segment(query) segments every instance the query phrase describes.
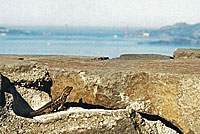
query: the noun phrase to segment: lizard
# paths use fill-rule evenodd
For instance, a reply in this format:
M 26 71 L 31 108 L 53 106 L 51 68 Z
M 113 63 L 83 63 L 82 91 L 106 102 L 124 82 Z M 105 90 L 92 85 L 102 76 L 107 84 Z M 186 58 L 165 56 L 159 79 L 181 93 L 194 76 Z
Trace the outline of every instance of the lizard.
M 68 95 L 69 95 L 73 88 L 74 87 L 71 87 L 67 86 L 63 91 L 60 96 L 53 100 L 49 102 L 37 110 L 34 111 L 30 113 L 31 118 L 32 117 L 40 115 L 47 114 L 54 112 L 55 110 L 57 111 L 61 109 L 62 110 L 63 110 L 63 106 L 66 100 Z

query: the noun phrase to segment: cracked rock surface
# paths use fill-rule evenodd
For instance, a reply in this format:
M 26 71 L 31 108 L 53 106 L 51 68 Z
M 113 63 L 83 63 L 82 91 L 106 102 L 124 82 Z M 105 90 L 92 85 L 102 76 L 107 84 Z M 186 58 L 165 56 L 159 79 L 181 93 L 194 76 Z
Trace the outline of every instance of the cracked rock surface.
M 12 132 L 14 128 L 16 132 L 23 132 L 42 133 L 47 132 L 62 133 L 66 132 L 83 133 L 92 133 L 96 132 L 100 133 L 104 132 L 109 133 L 127 132 L 138 133 L 177 133 L 173 129 L 167 126 L 173 125 L 181 132 L 187 134 L 198 134 L 200 129 L 199 126 L 200 121 L 198 120 L 200 113 L 199 104 L 200 106 L 200 85 L 199 81 L 200 77 L 200 60 L 144 60 L 117 60 L 95 61 L 88 57 L 62 56 L 20 56 L 24 58 L 24 61 L 17 61 L 19 56 L 7 56 L 5 55 L 1 58 L 5 58 L 9 59 L 0 65 L 1 73 L 7 77 L 18 86 L 18 91 L 22 90 L 20 93 L 25 97 L 32 107 L 38 108 L 41 104 L 37 104 L 36 101 L 40 101 L 44 103 L 49 101 L 48 95 L 39 95 L 39 92 L 49 90 L 48 94 L 55 98 L 59 95 L 66 86 L 72 86 L 73 90 L 67 99 L 68 103 L 75 103 L 80 106 L 80 99 L 84 104 L 101 106 L 114 110 L 99 112 L 98 110 L 94 111 L 66 111 L 62 112 L 57 115 L 44 115 L 34 119 L 28 119 L 16 116 L 11 111 L 10 104 L 13 98 L 6 94 L 6 98 L 9 100 L 3 110 L 5 114 L 1 115 L 2 122 L 7 122 L 1 124 L 0 131 L 5 132 Z M 159 116 L 167 121 L 167 125 L 160 120 L 156 121 L 147 119 L 140 116 L 138 112 Z M 136 111 L 134 118 L 130 116 L 130 108 Z M 107 121 L 107 124 L 101 127 L 100 118 Z M 96 127 L 89 126 L 94 123 L 93 117 L 96 118 Z M 17 126 L 13 128 L 8 127 L 15 121 Z M 37 130 L 39 127 L 46 128 L 41 131 Z M 35 97 L 37 95 L 41 97 L 41 101 Z M 70 128 L 70 122 L 75 126 Z M 23 122 L 21 126 L 16 122 Z M 30 129 L 34 126 L 36 130 Z M 61 126 L 65 123 L 65 127 Z M 60 127 L 55 125 L 60 124 Z M 86 123 L 90 124 L 88 127 Z M 49 120 L 46 122 L 42 121 Z M 33 84 L 35 82 L 38 84 Z

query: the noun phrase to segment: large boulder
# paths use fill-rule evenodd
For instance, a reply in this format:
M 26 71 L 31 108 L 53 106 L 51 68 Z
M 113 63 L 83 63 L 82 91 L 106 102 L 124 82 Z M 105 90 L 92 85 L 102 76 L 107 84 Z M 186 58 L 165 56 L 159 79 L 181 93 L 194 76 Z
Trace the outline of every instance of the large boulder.
M 141 72 L 121 71 L 102 70 L 94 71 L 77 71 L 64 70 L 60 71 L 56 70 L 51 70 L 50 74 L 53 80 L 53 84 L 51 93 L 53 98 L 58 96 L 63 88 L 68 85 L 69 86 L 73 86 L 74 88 L 67 100 L 69 102 L 77 102 L 77 104 L 80 100 L 84 103 L 103 106 L 106 108 L 116 109 L 127 108 L 132 108 L 139 112 L 160 116 L 179 128 L 183 133 L 197 133 L 200 128 L 199 120 L 195 120 L 199 117 L 200 112 L 199 109 L 200 102 L 198 98 L 200 95 L 200 81 L 199 83 L 200 75 L 183 75 L 160 73 Z
M 67 111 L 58 112 L 53 114 L 37 116 L 32 119 L 22 117 L 15 115 L 11 106 L 13 99 L 10 94 L 6 93 L 5 98 L 0 98 L 1 99 L 7 99 L 6 106 L 1 111 L 0 118 L 1 122 L 0 127 L 0 132 L 3 134 L 16 132 L 14 133 L 75 133 L 90 133 L 94 134 L 103 133 L 124 133 L 129 134 L 146 133 L 150 133 L 154 132 L 159 134 L 160 133 L 176 134 L 176 131 L 167 127 L 162 123 L 160 121 L 156 121 L 152 122 L 142 118 L 139 113 L 138 113 L 133 110 L 125 109 L 117 110 L 113 110 L 97 109 L 91 110 L 80 108 L 71 108 Z M 18 92 L 26 99 L 28 103 L 34 106 L 38 105 L 35 103 L 31 103 L 31 99 L 36 101 L 40 98 L 41 99 L 37 103 L 42 104 L 46 97 L 41 91 L 37 91 L 33 89 L 26 89 L 23 87 L 18 87 Z M 2 84 L 2 79 L 7 77 L 1 76 L 0 84 L 3 88 L 5 84 L 9 86 L 10 83 L 5 83 L 4 79 Z M 4 89 L 0 88 L 1 91 L 4 91 Z M 18 108 L 21 108 L 20 104 Z
M 180 48 L 178 49 L 174 52 L 173 57 L 176 59 L 200 59 L 200 49 L 184 49 Z
M 129 102 L 128 94 L 123 91 L 122 87 L 116 88 L 121 83 L 112 79 L 122 75 L 124 73 L 109 73 L 104 77 L 103 72 L 99 73 L 90 73 L 86 71 L 78 71 L 80 72 L 63 70 L 60 73 L 60 70 L 51 70 L 50 73 L 53 80 L 54 78 L 51 96 L 55 97 L 60 94 L 64 86 L 73 86 L 74 90 L 67 100 L 68 103 L 75 103 L 79 107 L 86 105 L 88 109 L 92 108 L 93 110 L 74 110 L 70 110 L 48 115 L 44 115 L 36 117 L 33 119 L 29 119 L 15 115 L 10 104 L 12 103 L 13 99 L 9 93 L 5 95 L 6 100 L 6 105 L 3 110 L 3 114 L 0 115 L 0 118 L 2 122 L 0 126 L 0 132 L 4 134 L 5 133 L 10 133 L 14 131 L 17 133 L 136 133 L 165 133 L 174 134 L 178 131 L 173 129 L 164 125 L 160 120 L 156 121 L 150 121 L 140 116 L 140 114 L 136 112 L 134 113 L 130 111 L 132 108 L 138 111 L 148 111 L 148 108 L 145 107 L 145 102 L 141 102 L 142 104 L 136 102 L 132 103 L 131 101 Z M 51 100 L 45 94 L 40 91 L 18 85 L 17 90 L 32 108 L 41 106 Z M 23 80 L 24 78 L 19 72 L 19 76 L 17 75 L 10 78 L 18 77 Z M 145 72 L 140 74 L 136 74 L 134 77 L 141 76 L 145 75 Z M 94 109 L 100 107 L 106 109 Z M 127 83 L 126 86 L 127 86 L 131 83 Z M 129 79 L 130 75 L 125 81 Z M 106 85 L 110 83 L 111 85 Z M 80 100 L 82 101 L 80 105 Z M 41 129 L 41 127 L 46 129 Z M 140 110 L 137 108 L 140 107 Z M 10 81 L 14 81 L 13 79 Z M 122 82 L 124 83 L 124 79 Z

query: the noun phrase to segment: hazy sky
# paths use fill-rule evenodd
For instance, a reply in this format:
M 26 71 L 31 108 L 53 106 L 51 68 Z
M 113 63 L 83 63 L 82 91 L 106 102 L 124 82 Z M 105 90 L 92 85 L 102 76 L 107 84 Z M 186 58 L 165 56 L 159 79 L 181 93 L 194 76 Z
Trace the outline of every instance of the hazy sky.
M 85 26 L 124 26 L 155 27 L 171 24 L 178 22 L 186 22 L 192 24 L 200 22 L 200 0 L 0 0 L 0 25 L 57 25 L 61 26 L 67 24 L 70 26 L 78 26 L 76 25 Z

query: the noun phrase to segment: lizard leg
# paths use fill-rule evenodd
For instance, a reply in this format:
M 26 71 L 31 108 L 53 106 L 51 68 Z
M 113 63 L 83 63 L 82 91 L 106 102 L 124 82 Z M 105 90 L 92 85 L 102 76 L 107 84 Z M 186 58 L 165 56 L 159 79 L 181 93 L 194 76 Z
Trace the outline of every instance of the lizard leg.
M 50 108 L 45 110 L 44 109 L 45 114 L 49 114 L 53 112 L 54 110 L 54 108 Z
M 61 106 L 60 108 L 63 112 L 63 109 L 64 103 L 61 103 Z

